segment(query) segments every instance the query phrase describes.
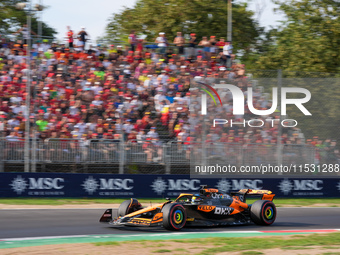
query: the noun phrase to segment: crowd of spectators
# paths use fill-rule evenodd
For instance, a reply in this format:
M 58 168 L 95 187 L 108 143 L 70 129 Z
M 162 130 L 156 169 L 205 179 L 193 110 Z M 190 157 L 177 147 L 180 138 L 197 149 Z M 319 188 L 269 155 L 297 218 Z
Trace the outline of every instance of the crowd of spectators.
M 121 45 L 99 46 L 85 49 L 81 38 L 80 43 L 73 44 L 73 31 L 68 27 L 67 43 L 63 44 L 41 42 L 33 43 L 31 51 L 32 60 L 31 65 L 31 90 L 30 115 L 26 116 L 26 77 L 28 70 L 26 60 L 27 46 L 23 40 L 11 41 L 1 39 L 0 62 L 1 130 L 3 135 L 12 140 L 24 137 L 25 121 L 29 120 L 31 128 L 35 127 L 40 139 L 55 137 L 62 138 L 113 139 L 123 135 L 124 140 L 135 140 L 139 142 L 155 139 L 169 140 L 189 133 L 188 119 L 190 95 L 189 88 L 191 79 L 196 76 L 221 77 L 237 76 L 242 66 L 235 65 L 229 69 L 221 64 L 222 60 L 218 56 L 218 51 L 207 60 L 203 50 L 195 52 L 189 51 L 194 55 L 184 55 L 184 51 L 176 36 L 178 50 L 175 54 L 174 49 L 169 48 L 166 40 L 158 45 L 160 49 L 149 49 L 145 47 L 140 48 L 133 31 L 129 37 L 130 47 Z M 164 38 L 164 33 L 160 33 L 158 41 Z
M 194 140 L 189 131 L 197 133 L 197 141 L 201 141 L 202 133 L 202 117 L 195 113 L 189 117 L 189 109 L 191 96 L 190 85 L 192 78 L 201 77 L 207 80 L 218 79 L 227 79 L 245 91 L 252 81 L 246 77 L 245 66 L 235 61 L 230 42 L 225 42 L 224 38 L 216 39 L 215 36 L 203 37 L 200 41 L 193 32 L 186 41 L 179 31 L 173 41 L 171 48 L 165 33 L 160 32 L 155 41 L 155 45 L 147 45 L 138 39 L 134 31 L 130 32 L 128 45 L 98 45 L 94 47 L 85 47 L 87 33 L 84 27 L 78 34 L 80 40 L 77 44 L 73 44 L 74 36 L 72 30 L 68 28 L 66 43 L 58 44 L 45 41 L 33 43 L 31 51 L 31 97 L 29 115 L 26 114 L 26 81 L 29 70 L 27 64 L 27 46 L 22 40 L 12 41 L 0 37 L 0 131 L 7 140 L 14 141 L 23 139 L 25 134 L 25 122 L 30 121 L 31 135 L 43 140 L 53 138 L 89 140 L 94 139 L 114 139 L 143 144 L 144 148 L 148 152 L 148 142 L 156 144 L 171 140 L 187 143 Z M 207 129 L 206 142 L 224 142 L 246 144 L 254 143 L 261 144 L 277 144 L 278 126 L 270 127 L 266 125 L 262 128 L 232 127 L 228 126 Z M 314 141 L 306 140 L 298 128 L 287 128 L 283 130 L 282 141 L 286 144 L 298 144 L 309 143 L 313 145 Z M 258 88 L 254 94 L 254 106 L 267 109 L 272 105 L 270 99 Z M 233 119 L 230 94 L 226 93 L 223 98 L 224 106 L 219 109 L 219 114 Z M 318 140 L 314 145 L 323 146 L 326 142 Z M 275 113 L 269 118 L 278 118 L 279 114 Z M 246 110 L 245 117 L 253 118 Z M 333 146 L 335 141 L 329 141 Z

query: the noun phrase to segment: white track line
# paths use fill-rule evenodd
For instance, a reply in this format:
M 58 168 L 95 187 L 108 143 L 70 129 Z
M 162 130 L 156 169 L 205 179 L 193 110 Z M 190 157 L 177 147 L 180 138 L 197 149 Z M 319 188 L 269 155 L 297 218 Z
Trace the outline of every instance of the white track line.
M 71 238 L 108 238 L 127 237 L 150 236 L 154 237 L 161 236 L 170 236 L 168 235 L 175 236 L 185 235 L 200 234 L 219 234 L 223 233 L 228 234 L 257 234 L 261 233 L 266 234 L 271 234 L 269 231 L 269 233 L 261 231 L 215 231 L 213 232 L 190 232 L 176 233 L 170 232 L 172 233 L 150 234 L 137 234 L 133 235 L 129 234 L 122 235 L 110 234 L 106 234 L 100 235 L 102 234 L 94 235 L 80 235 L 58 236 L 52 236 L 34 237 L 12 238 L 10 238 L 0 239 L 0 241 L 21 241 L 36 240 L 48 239 Z M 299 232 L 294 233 L 294 231 L 316 231 L 314 232 L 307 232 L 310 233 L 316 233 L 324 231 L 340 231 L 340 229 L 315 229 L 311 230 L 303 229 L 295 229 L 293 230 L 282 230 L 286 233 L 288 232 L 292 232 L 292 234 L 299 234 Z
M 86 237 L 90 237 L 87 235 L 76 235 L 72 236 L 73 235 L 69 236 L 49 236 L 35 237 L 31 237 L 15 238 L 10 238 L 0 239 L 0 241 L 17 241 L 34 240 L 49 239 L 66 238 L 75 238 Z

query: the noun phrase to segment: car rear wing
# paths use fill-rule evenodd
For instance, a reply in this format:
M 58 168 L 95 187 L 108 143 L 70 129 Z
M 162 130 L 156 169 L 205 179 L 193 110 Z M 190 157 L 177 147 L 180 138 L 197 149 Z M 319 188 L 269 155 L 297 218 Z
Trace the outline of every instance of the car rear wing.
M 242 189 L 237 192 L 231 192 L 231 195 L 237 198 L 238 197 L 240 201 L 244 202 L 246 201 L 246 197 L 250 196 L 253 197 L 261 197 L 262 200 L 267 200 L 272 201 L 274 198 L 275 194 L 272 193 L 272 191 L 266 190 L 258 190 L 246 189 Z

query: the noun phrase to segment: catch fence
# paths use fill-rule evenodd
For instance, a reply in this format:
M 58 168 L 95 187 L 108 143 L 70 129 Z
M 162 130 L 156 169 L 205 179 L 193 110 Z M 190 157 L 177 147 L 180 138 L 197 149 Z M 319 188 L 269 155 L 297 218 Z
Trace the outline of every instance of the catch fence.
M 89 140 L 65 139 L 36 140 L 35 157 L 32 158 L 33 148 L 30 149 L 30 163 L 34 163 L 38 166 L 36 170 L 43 172 L 53 166 L 53 172 L 66 172 L 70 171 L 87 172 L 105 173 L 115 169 L 117 173 L 151 173 L 188 174 L 191 160 L 203 164 L 215 164 L 241 166 L 267 164 L 277 165 L 279 161 L 284 165 L 293 164 L 312 164 L 320 162 L 320 155 L 324 155 L 321 161 L 326 163 L 331 156 L 325 151 L 310 145 L 299 145 L 293 144 L 281 146 L 280 160 L 278 156 L 278 144 L 247 144 L 220 142 L 202 143 L 195 143 L 172 141 L 166 143 L 143 141 L 145 142 L 135 141 L 122 142 L 118 140 L 105 139 Z M 22 171 L 25 160 L 24 156 L 24 140 L 5 138 L 0 140 L 1 156 L 0 171 Z M 77 166 L 75 169 L 69 166 Z

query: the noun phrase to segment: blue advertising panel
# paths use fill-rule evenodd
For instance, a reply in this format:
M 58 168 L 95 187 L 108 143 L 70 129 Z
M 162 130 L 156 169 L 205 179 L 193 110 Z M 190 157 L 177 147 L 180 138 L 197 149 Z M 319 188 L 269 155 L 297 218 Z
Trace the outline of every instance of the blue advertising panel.
M 217 188 L 221 191 L 226 193 L 246 188 L 255 189 L 264 189 L 271 190 L 278 197 L 340 197 L 340 178 L 275 178 L 271 179 L 267 178 L 260 179 L 250 178 L 226 178 L 214 179 L 192 178 L 188 175 L 129 175 L 107 174 L 72 174 L 50 173 L 0 173 L 0 197 L 68 197 L 125 198 L 134 197 L 138 198 L 175 197 L 183 192 L 197 193 L 201 185 L 206 185 Z

